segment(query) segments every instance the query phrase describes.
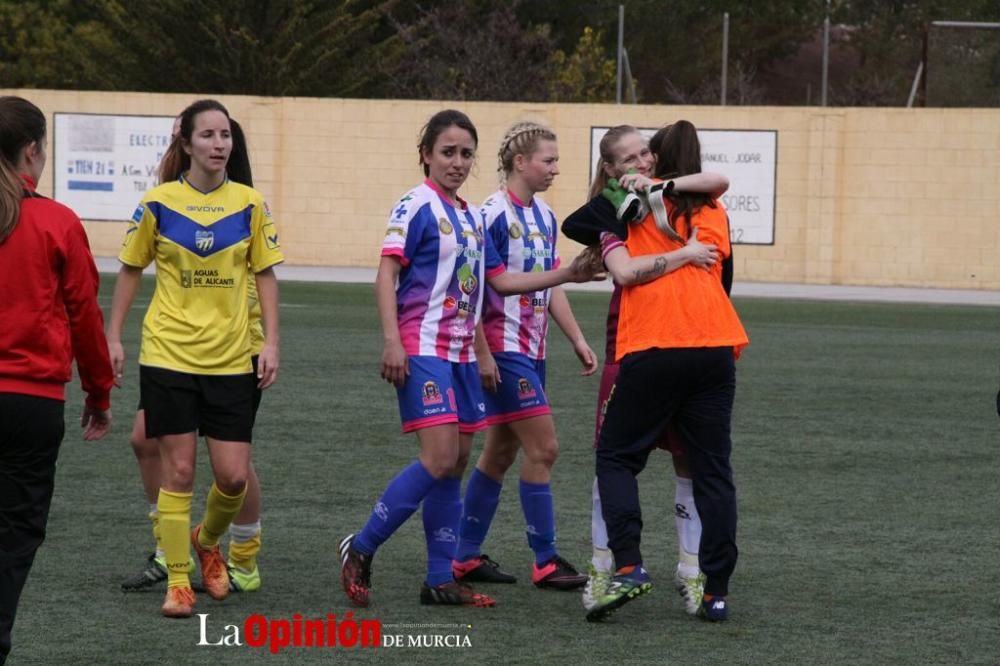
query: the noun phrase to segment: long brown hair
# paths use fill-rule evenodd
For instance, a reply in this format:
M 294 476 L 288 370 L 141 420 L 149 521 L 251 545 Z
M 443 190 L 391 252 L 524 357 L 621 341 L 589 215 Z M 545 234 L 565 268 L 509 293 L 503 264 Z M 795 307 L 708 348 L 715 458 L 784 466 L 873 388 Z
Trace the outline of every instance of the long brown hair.
M 589 198 L 597 197 L 607 185 L 609 179 L 604 166 L 611 166 L 614 161 L 614 150 L 620 140 L 625 136 L 639 131 L 632 125 L 619 125 L 609 129 L 599 143 L 599 157 L 596 164 L 596 173 L 590 189 Z
M 40 109 L 28 100 L 14 96 L 1 96 L 0 101 L 0 243 L 4 242 L 14 230 L 19 220 L 21 199 L 24 195 L 24 185 L 15 168 L 24 148 L 34 142 L 44 141 L 46 134 L 46 119 Z
M 253 187 L 252 173 L 245 135 L 240 125 L 229 114 L 228 110 L 220 102 L 210 99 L 203 99 L 190 104 L 180 115 L 181 121 L 179 132 L 173 139 L 160 164 L 158 177 L 160 183 L 166 183 L 177 179 L 191 167 L 190 157 L 183 149 L 184 143 L 190 143 L 193 134 L 195 117 L 200 113 L 214 110 L 222 113 L 229 119 L 232 141 L 232 148 L 226 167 L 227 176 L 232 181 Z
M 696 128 L 690 121 L 679 120 L 666 128 L 661 140 L 656 147 L 656 161 L 654 172 L 656 178 L 666 180 L 701 172 L 701 150 Z M 708 194 L 693 192 L 674 192 L 669 195 L 671 203 L 670 220 L 675 229 L 677 218 L 684 216 L 687 226 L 685 234 L 690 232 L 691 216 L 704 206 L 715 208 L 718 204 Z

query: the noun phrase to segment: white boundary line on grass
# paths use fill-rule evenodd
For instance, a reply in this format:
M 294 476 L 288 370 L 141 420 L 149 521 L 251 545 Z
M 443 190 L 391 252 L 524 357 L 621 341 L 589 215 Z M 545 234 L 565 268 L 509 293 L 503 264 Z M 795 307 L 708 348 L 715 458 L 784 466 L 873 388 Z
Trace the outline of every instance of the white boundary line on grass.
M 1000 306 L 1000 291 L 960 289 L 933 289 L 902 287 L 883 287 L 754 282 L 736 281 L 733 287 L 733 296 L 740 297 L 778 298 L 814 300 L 881 302 Z M 376 272 L 374 268 L 346 267 L 300 266 L 278 265 L 276 270 L 279 280 L 288 281 L 357 283 L 373 284 Z M 605 282 L 564 285 L 568 291 L 611 291 L 611 283 Z M 103 273 L 116 273 L 120 264 L 115 257 L 96 257 L 97 267 Z M 150 266 L 146 272 L 154 272 Z

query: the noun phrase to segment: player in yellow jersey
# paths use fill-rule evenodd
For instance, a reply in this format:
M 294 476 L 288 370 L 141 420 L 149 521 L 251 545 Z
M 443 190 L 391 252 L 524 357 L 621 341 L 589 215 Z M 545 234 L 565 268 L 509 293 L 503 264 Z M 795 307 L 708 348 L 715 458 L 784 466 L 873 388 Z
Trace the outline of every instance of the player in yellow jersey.
M 249 472 L 255 386 L 264 390 L 276 380 L 279 366 L 278 286 L 272 267 L 283 260 L 276 230 L 262 195 L 243 183 L 250 179 L 245 137 L 219 101 L 201 99 L 182 112 L 180 134 L 166 154 L 161 172 L 171 179 L 150 191 L 138 206 L 119 257 L 122 263 L 113 297 L 108 336 L 113 365 L 119 377 L 125 364 L 120 332 L 140 283 L 142 268 L 156 261 L 156 290 L 144 320 L 140 360 L 140 395 L 145 412 L 147 437 L 156 438 L 161 454 L 161 486 L 158 497 L 159 531 L 167 565 L 168 587 L 162 613 L 169 617 L 191 617 L 195 600 L 190 581 L 189 539 L 199 557 L 205 591 L 218 600 L 228 596 L 230 579 L 217 544 L 243 504 Z M 215 480 L 209 493 L 203 520 L 189 534 L 197 435 L 206 436 Z M 265 331 L 257 372 L 252 371 L 247 282 L 256 281 Z
M 124 581 L 121 586 L 124 592 L 143 591 L 157 586 L 167 580 L 166 562 L 159 536 L 159 518 L 157 502 L 160 485 L 160 455 L 157 441 L 146 437 L 144 409 L 140 401 L 134 420 L 130 440 L 139 468 L 155 543 L 155 551 L 150 554 L 146 563 L 138 573 Z M 261 547 L 261 497 L 259 480 L 251 460 L 247 482 L 247 492 L 242 508 L 229 528 L 230 538 L 227 562 L 230 578 L 230 592 L 254 592 L 261 588 L 261 578 L 256 559 Z M 257 295 L 255 280 L 247 280 L 252 361 L 256 372 L 258 358 L 264 343 L 260 306 Z M 180 133 L 181 116 L 176 116 L 171 132 L 171 141 Z M 262 397 L 262 392 L 258 387 L 255 391 L 254 406 L 255 415 Z M 160 173 L 159 178 L 161 183 L 174 179 L 173 174 Z M 252 186 L 252 174 L 248 165 L 244 185 Z M 238 125 L 235 120 L 230 119 L 231 125 Z
M 159 536 L 159 516 L 157 505 L 161 474 L 160 452 L 157 441 L 146 437 L 145 422 L 145 411 L 140 401 L 134 419 L 130 440 L 139 468 L 145 496 L 149 506 L 148 517 L 152 524 L 155 548 L 140 571 L 123 582 L 121 586 L 123 592 L 143 591 L 156 587 L 167 580 L 166 562 Z M 244 503 L 229 528 L 230 537 L 227 560 L 231 592 L 257 592 L 262 584 L 257 558 L 262 545 L 261 526 L 261 495 L 260 484 L 254 465 L 251 459 Z M 254 279 L 248 282 L 248 299 L 252 361 L 255 372 L 258 366 L 258 358 L 264 343 L 261 313 Z M 258 411 L 262 396 L 262 389 L 254 388 L 254 415 Z

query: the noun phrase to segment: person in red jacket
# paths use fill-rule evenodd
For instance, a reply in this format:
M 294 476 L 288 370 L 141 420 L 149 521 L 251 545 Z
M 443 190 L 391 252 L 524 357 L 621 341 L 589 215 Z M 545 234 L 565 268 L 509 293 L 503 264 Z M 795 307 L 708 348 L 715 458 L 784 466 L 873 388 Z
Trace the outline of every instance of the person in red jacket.
M 10 635 L 19 597 L 39 546 L 44 539 L 54 483 L 56 460 L 64 431 L 64 386 L 72 377 L 71 362 L 75 358 L 86 399 L 80 421 L 85 441 L 102 439 L 111 427 L 110 398 L 113 376 L 97 295 L 98 275 L 81 221 L 69 208 L 37 194 L 35 189 L 46 163 L 46 119 L 33 103 L 19 97 L 1 96 L 0 101 L 0 323 L 0 450 L 0 666 L 5 662 L 11 647 Z

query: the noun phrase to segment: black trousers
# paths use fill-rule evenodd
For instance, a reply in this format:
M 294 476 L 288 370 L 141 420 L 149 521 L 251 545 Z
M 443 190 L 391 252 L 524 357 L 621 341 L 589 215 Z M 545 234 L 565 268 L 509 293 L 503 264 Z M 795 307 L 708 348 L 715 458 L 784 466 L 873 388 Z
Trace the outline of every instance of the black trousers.
M 640 548 L 642 520 L 636 476 L 644 469 L 650 452 L 672 418 L 687 447 L 688 462 L 692 472 L 695 502 L 703 524 L 699 555 L 700 567 L 707 577 L 705 593 L 725 596 L 738 554 L 735 538 L 737 521 L 736 494 L 730 462 L 731 447 L 730 424 L 735 391 L 735 366 L 731 347 L 716 348 L 652 349 L 627 355 L 623 360 L 608 406 L 596 454 L 596 469 L 603 514 L 608 529 L 609 543 L 618 567 L 642 563 Z
M 64 401 L 7 393 L 0 393 L 0 666 L 4 663 L 11 648 L 11 632 L 20 595 L 32 565 L 37 550 L 44 539 L 53 490 L 57 456 L 64 433 Z

